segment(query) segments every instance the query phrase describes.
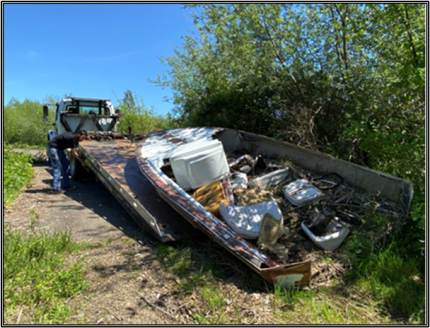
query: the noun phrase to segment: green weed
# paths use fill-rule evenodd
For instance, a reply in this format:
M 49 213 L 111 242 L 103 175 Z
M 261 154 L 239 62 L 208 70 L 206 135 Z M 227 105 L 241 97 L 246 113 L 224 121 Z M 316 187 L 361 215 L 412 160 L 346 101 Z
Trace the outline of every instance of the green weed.
M 15 142 L 15 143 L 7 145 L 7 148 L 15 148 L 30 149 L 34 149 L 44 151 L 46 151 L 47 146 L 47 142 L 46 145 L 30 145 L 25 143 Z
M 226 304 L 225 297 L 217 287 L 208 285 L 203 288 L 202 287 L 202 292 L 204 299 L 206 299 L 210 305 L 211 309 L 214 310 L 218 310 L 225 306 Z
M 8 149 L 4 149 L 4 181 L 3 188 L 4 198 L 3 203 L 4 207 L 8 207 L 16 198 L 19 194 L 22 189 L 30 182 L 33 176 L 34 172 L 32 166 L 32 162 L 31 155 L 22 153 L 18 153 L 11 151 Z
M 206 277 L 203 273 L 203 266 L 199 271 L 196 266 L 196 265 L 192 259 L 193 253 L 193 248 L 189 245 L 189 241 L 185 240 L 175 245 L 176 247 L 162 243 L 158 244 L 156 251 L 156 257 L 168 271 L 180 278 L 180 283 L 178 283 L 176 287 L 178 292 L 183 295 L 191 293 L 195 287 L 200 286 L 204 281 Z
M 353 287 L 337 286 L 320 288 L 317 290 L 302 290 L 295 288 L 288 289 L 276 287 L 273 293 L 274 297 L 271 302 L 272 308 L 277 309 L 274 314 L 279 323 L 312 324 L 357 324 L 380 323 L 385 321 L 380 318 L 376 319 L 375 315 L 378 311 L 375 303 L 366 295 L 355 296 Z
M 70 233 L 60 232 L 48 232 L 42 231 L 37 233 L 33 230 L 30 234 L 12 230 L 6 226 L 4 237 L 4 294 L 5 304 L 4 311 L 6 320 L 16 315 L 19 309 L 25 308 L 27 312 L 31 313 L 33 323 L 50 323 L 57 324 L 66 322 L 72 310 L 65 304 L 66 299 L 83 291 L 88 286 L 85 281 L 81 263 L 79 262 L 72 265 L 67 265 L 64 259 L 64 255 L 76 250 L 78 246 L 71 240 Z
M 345 278 L 345 283 L 364 292 L 381 305 L 388 312 L 395 313 L 404 320 L 414 320 L 414 322 L 424 323 L 425 292 L 423 279 L 424 265 L 424 258 L 419 251 L 418 243 L 419 227 L 409 217 L 401 229 L 406 232 L 400 232 L 393 236 L 388 236 L 389 222 L 384 216 L 374 215 L 368 218 L 363 228 L 352 235 L 344 246 L 345 251 L 350 260 L 354 264 L 352 269 Z M 375 231 L 385 231 L 385 235 L 380 235 Z
M 197 313 L 193 317 L 195 323 L 200 324 L 215 324 L 230 323 L 229 316 L 226 316 L 226 312 L 225 308 L 227 304 L 226 301 L 226 297 L 216 285 L 212 283 L 208 283 L 199 290 L 199 292 L 203 297 L 204 304 L 207 305 L 203 308 L 199 309 Z M 228 322 L 224 322 L 225 319 Z

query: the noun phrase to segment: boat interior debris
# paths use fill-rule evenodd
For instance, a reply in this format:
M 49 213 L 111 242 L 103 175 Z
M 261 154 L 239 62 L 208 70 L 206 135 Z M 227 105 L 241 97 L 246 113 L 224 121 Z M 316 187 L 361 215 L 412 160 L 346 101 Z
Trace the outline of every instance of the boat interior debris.
M 243 154 L 239 153 L 224 155 L 220 141 L 206 144 L 200 141 L 200 147 L 203 151 L 198 157 L 200 161 L 209 154 L 221 157 L 212 161 L 218 165 L 204 165 L 204 174 L 210 182 L 201 186 L 195 181 L 183 181 L 191 178 L 186 175 L 184 166 L 177 168 L 178 154 L 173 158 L 174 162 L 165 162 L 161 170 L 177 183 L 210 212 L 223 221 L 238 234 L 252 243 L 267 255 L 277 261 L 285 263 L 303 262 L 313 250 L 324 249 L 333 252 L 358 225 L 369 210 L 378 210 L 396 215 L 400 211 L 394 203 L 370 197 L 364 192 L 345 183 L 340 175 L 335 172 L 321 176 L 298 167 L 287 159 L 276 159 L 266 158 L 259 154 Z M 181 148 L 180 156 L 189 154 L 197 148 L 188 146 Z M 275 230 L 279 231 L 259 239 L 261 231 Z M 211 143 L 217 145 L 215 151 L 209 147 Z M 190 165 L 195 165 L 196 159 Z M 265 218 L 266 213 L 270 219 Z
M 367 169 L 352 167 L 346 162 L 337 170 L 333 162 L 325 157 L 321 157 L 323 163 L 311 163 L 306 169 L 299 162 L 311 162 L 313 156 L 317 158 L 322 155 L 303 155 L 304 151 L 295 149 L 281 149 L 270 141 L 258 143 L 260 136 L 220 130 L 193 129 L 174 136 L 172 132 L 151 136 L 159 140 L 158 146 L 148 143 L 141 152 L 150 154 L 144 159 L 158 170 L 163 183 L 172 184 L 185 192 L 186 198 L 196 202 L 244 239 L 257 250 L 276 263 L 288 265 L 309 261 L 313 261 L 312 278 L 320 272 L 321 254 L 336 251 L 362 224 L 364 219 L 376 211 L 398 222 L 403 221 L 405 210 L 409 205 L 410 194 L 405 195 L 403 204 L 399 199 L 404 196 L 398 196 L 403 187 L 398 181 L 380 175 L 373 181 L 374 172 Z M 347 176 L 350 171 L 356 174 L 355 181 L 362 175 L 367 178 L 363 185 L 368 189 L 362 189 L 348 182 L 354 180 Z M 368 191 L 379 187 L 371 184 L 385 182 L 383 194 L 391 197 L 384 197 Z M 324 174 L 311 170 L 309 166 L 321 167 L 329 165 L 333 171 Z M 398 191 L 390 191 L 395 183 Z M 292 150 L 297 157 L 287 155 Z M 404 189 L 411 194 L 411 186 Z M 195 133 L 188 138 L 184 133 Z M 169 144 L 160 138 L 169 139 Z M 160 149 L 165 149 L 162 156 Z M 244 143 L 248 147 L 240 147 Z

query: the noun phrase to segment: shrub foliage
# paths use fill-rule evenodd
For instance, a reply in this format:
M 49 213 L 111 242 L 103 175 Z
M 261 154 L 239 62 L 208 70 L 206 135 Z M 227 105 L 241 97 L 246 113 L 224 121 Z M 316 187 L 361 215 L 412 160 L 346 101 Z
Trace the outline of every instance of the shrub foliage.
M 30 181 L 33 176 L 33 172 L 32 161 L 31 155 L 23 153 L 18 153 L 14 152 L 9 149 L 4 149 L 4 167 L 3 172 L 4 176 L 3 191 L 4 197 L 3 201 L 5 206 L 8 206 L 15 199 L 19 193 Z

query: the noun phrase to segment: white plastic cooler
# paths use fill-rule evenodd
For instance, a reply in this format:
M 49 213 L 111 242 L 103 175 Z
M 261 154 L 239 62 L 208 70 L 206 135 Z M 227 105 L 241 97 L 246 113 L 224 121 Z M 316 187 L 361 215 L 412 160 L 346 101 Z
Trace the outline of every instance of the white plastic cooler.
M 230 176 L 229 168 L 223 148 L 222 143 L 218 140 L 201 140 L 192 142 L 179 146 L 171 156 L 170 161 L 174 176 L 178 185 L 185 190 L 196 189 L 216 180 L 220 179 L 225 175 Z

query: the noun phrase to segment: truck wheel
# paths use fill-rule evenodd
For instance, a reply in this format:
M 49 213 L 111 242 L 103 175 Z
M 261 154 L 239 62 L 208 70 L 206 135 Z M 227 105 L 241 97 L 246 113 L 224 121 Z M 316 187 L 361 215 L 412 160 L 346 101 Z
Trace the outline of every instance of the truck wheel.
M 83 169 L 82 164 L 70 153 L 70 173 L 73 181 L 80 181 L 81 173 Z
M 70 163 L 70 172 L 71 176 L 74 181 L 86 182 L 95 181 L 96 177 L 94 173 L 89 170 L 84 169 L 80 161 L 78 160 L 70 153 L 69 161 Z M 87 165 L 91 165 L 87 160 L 86 161 Z

